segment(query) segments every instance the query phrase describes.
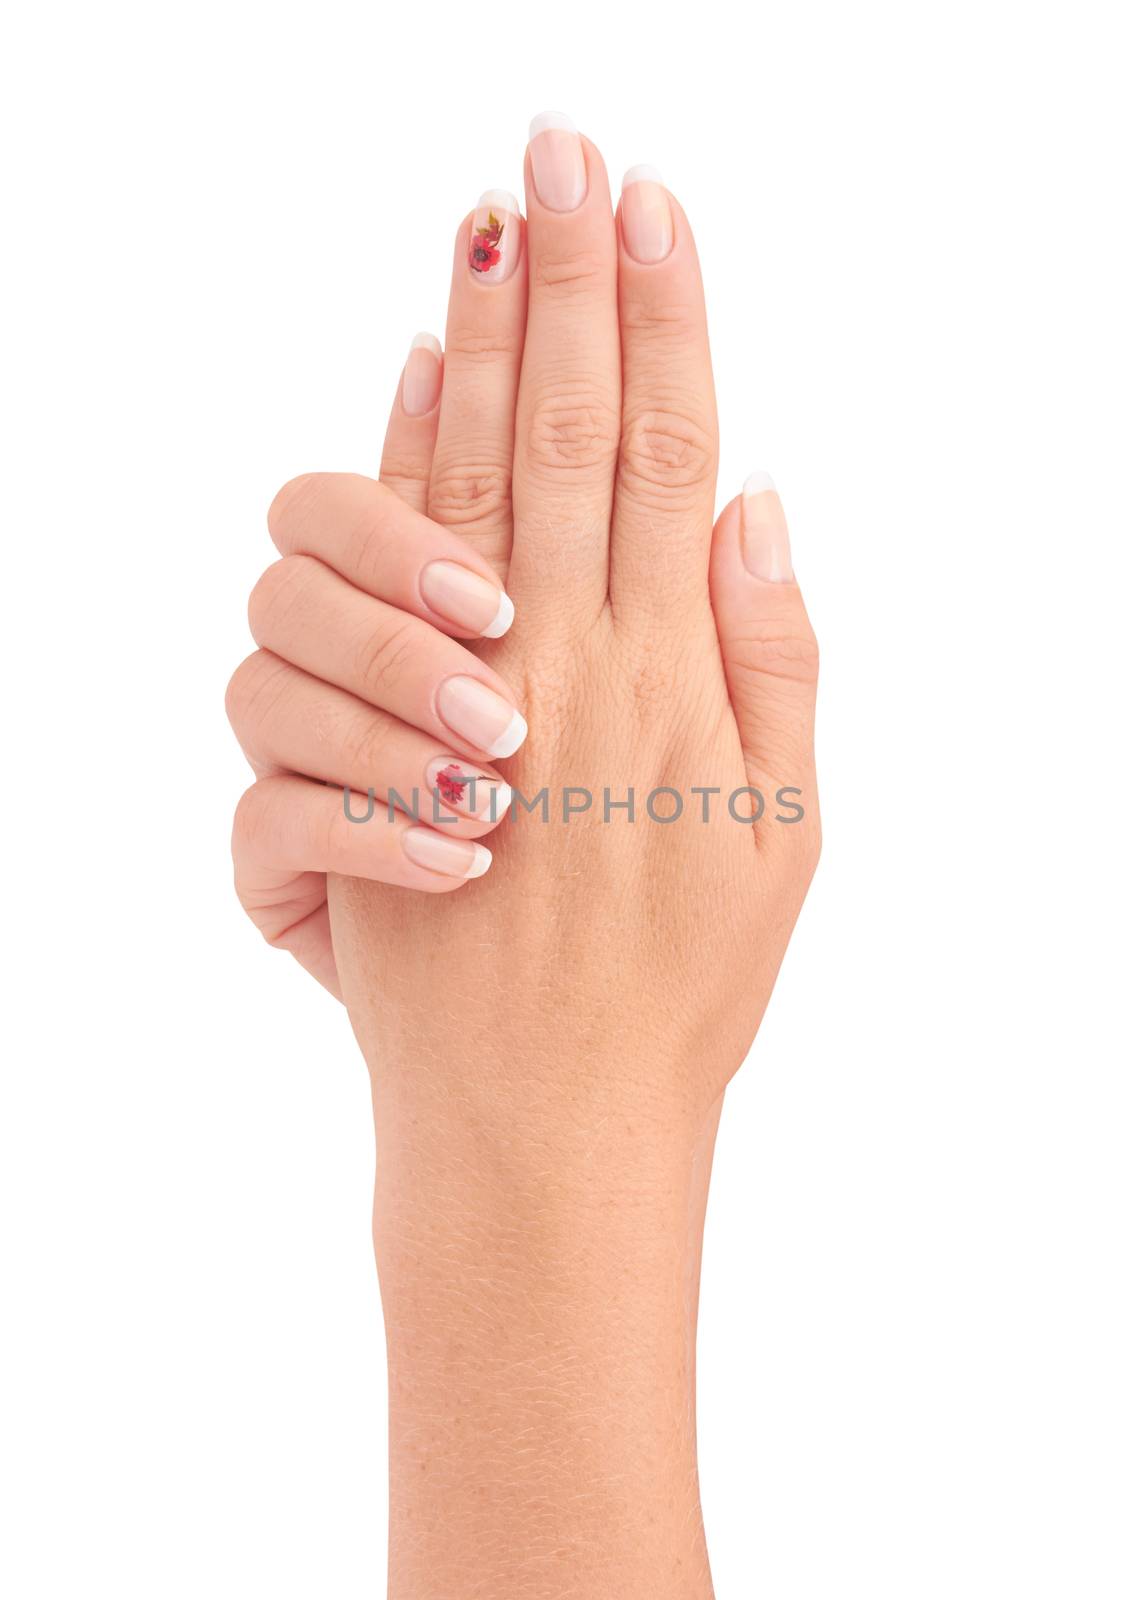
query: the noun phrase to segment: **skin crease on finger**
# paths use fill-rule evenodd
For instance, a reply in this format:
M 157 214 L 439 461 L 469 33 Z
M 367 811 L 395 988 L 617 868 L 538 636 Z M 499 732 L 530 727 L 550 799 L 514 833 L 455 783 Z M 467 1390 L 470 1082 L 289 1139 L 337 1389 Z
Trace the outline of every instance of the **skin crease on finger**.
M 377 1138 L 375 1240 L 387 1332 L 390 1402 L 389 1600 L 583 1600 L 711 1597 L 696 1478 L 694 1358 L 701 1236 L 715 1133 L 725 1088 L 754 1040 L 818 857 L 820 836 L 813 750 L 815 643 L 792 571 L 786 521 L 770 478 L 753 476 L 713 525 L 717 426 L 698 265 L 689 224 L 653 168 L 632 169 L 615 219 L 601 155 L 562 115 L 535 118 L 526 159 L 525 231 L 499 195 L 459 231 L 450 319 L 469 353 L 484 335 L 503 360 L 444 364 L 437 411 L 393 412 L 392 485 L 412 503 L 435 473 L 436 501 L 461 533 L 464 506 L 437 486 L 477 482 L 480 458 L 508 488 L 473 529 L 482 555 L 504 579 L 516 615 L 508 633 L 465 645 L 512 692 L 529 728 L 523 744 L 495 767 L 529 803 L 548 791 L 549 811 L 521 809 L 494 829 L 491 868 L 451 893 L 426 895 L 362 876 L 328 874 L 328 913 L 337 980 L 371 1075 Z M 432 399 L 435 375 L 420 343 L 410 392 L 416 407 Z M 795 793 L 799 817 L 779 821 L 778 793 Z M 471 406 L 498 431 L 473 439 Z M 321 557 L 337 565 L 335 529 Z M 432 464 L 443 439 L 446 473 Z

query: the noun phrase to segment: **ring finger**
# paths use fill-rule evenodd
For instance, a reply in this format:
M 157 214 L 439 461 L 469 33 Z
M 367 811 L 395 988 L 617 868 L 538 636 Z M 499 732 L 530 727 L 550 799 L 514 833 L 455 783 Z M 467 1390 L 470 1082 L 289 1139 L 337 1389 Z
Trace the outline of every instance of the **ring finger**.
M 428 513 L 433 520 L 465 535 L 502 578 L 506 573 L 512 544 L 511 488 L 515 411 L 527 309 L 526 232 L 515 197 L 503 189 L 484 193 L 473 214 L 461 225 L 455 247 L 438 428 L 428 496 Z

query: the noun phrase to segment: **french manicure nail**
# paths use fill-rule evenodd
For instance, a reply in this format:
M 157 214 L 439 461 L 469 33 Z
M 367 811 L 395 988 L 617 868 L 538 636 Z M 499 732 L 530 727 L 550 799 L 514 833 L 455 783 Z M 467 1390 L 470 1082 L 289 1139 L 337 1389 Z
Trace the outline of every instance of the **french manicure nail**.
M 405 853 L 413 863 L 427 870 L 455 878 L 469 879 L 482 876 L 490 867 L 492 859 L 491 851 L 480 844 L 443 835 L 426 826 L 411 826 L 402 833 L 402 842 Z
M 510 277 L 519 259 L 520 215 L 518 201 L 506 190 L 490 190 L 482 195 L 475 210 L 468 254 L 468 265 L 481 281 L 490 284 L 501 283 Z
M 652 264 L 663 260 L 670 254 L 673 244 L 673 222 L 668 193 L 658 170 L 648 164 L 630 168 L 622 180 L 621 229 L 626 248 L 637 262 Z
M 498 639 L 510 628 L 514 618 L 514 607 L 508 595 L 489 580 L 452 561 L 437 561 L 427 564 L 420 576 L 420 593 L 428 607 L 462 629 L 489 639 Z
M 539 199 L 548 209 L 562 213 L 572 212 L 580 206 L 586 195 L 586 169 L 580 137 L 572 120 L 560 112 L 545 112 L 532 119 L 529 132 L 529 148 L 534 184 Z
M 404 370 L 401 393 L 403 410 L 410 417 L 424 416 L 433 410 L 439 399 L 442 383 L 442 348 L 438 340 L 430 333 L 420 333 L 413 339 Z
M 511 755 L 520 747 L 528 731 L 525 719 L 499 694 L 480 681 L 466 676 L 456 676 L 445 680 L 438 690 L 437 705 L 440 718 L 461 738 L 495 758 Z
M 770 583 L 792 583 L 794 579 L 791 563 L 788 531 L 782 506 L 772 478 L 765 472 L 755 472 L 747 479 L 743 487 L 741 505 L 742 535 L 741 551 L 744 565 L 751 574 Z
M 428 764 L 426 775 L 428 789 L 433 795 L 437 794 L 441 805 L 463 816 L 482 821 L 489 820 L 496 823 L 509 814 L 513 792 L 510 784 L 451 756 L 440 756 Z

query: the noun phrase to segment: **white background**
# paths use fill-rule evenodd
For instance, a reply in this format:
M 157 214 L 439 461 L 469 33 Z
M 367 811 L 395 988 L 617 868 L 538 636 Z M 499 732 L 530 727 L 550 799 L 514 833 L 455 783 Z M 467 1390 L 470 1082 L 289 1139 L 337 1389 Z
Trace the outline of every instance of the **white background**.
M 247 775 L 221 712 L 225 679 L 246 649 L 244 596 L 271 555 L 263 514 L 278 483 L 305 468 L 371 470 L 409 337 L 442 326 L 455 223 L 488 186 L 518 189 L 529 115 L 564 108 L 603 148 L 615 188 L 626 165 L 655 162 L 690 213 L 702 248 L 721 404 L 723 501 L 754 467 L 775 474 L 825 660 L 820 717 L 825 856 L 757 1047 L 729 1094 L 709 1215 L 701 1344 L 701 1462 L 708 1535 L 721 1600 L 1132 1599 L 1139 1591 L 1133 769 L 1137 506 L 1136 54 L 1122 5 L 927 5 L 275 4 L 28 5 L 5 27 L 0 103 L 4 156 L 4 675 L 8 692 L 6 1060 L 2 1112 L 4 1593 L 31 1597 L 374 1597 L 382 1592 L 385 1468 L 382 1326 L 370 1248 L 371 1126 L 365 1075 L 341 1009 L 245 923 L 229 889 L 228 816 Z

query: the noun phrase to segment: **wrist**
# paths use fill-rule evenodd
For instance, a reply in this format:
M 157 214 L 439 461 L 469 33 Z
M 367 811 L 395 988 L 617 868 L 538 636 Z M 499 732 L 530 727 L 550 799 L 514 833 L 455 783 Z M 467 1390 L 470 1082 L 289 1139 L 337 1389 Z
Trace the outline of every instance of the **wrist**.
M 611 1116 L 592 1126 L 567 1116 L 560 1127 L 532 1116 L 514 1118 L 507 1132 L 479 1116 L 427 1115 L 418 1095 L 384 1093 L 378 1084 L 376 1244 L 388 1335 L 390 1394 L 392 1600 L 432 1593 L 423 1574 L 449 1571 L 448 1594 L 511 1595 L 524 1563 L 549 1564 L 551 1593 L 709 1593 L 695 1484 L 694 1359 L 696 1276 L 711 1140 L 649 1116 L 636 1124 Z

